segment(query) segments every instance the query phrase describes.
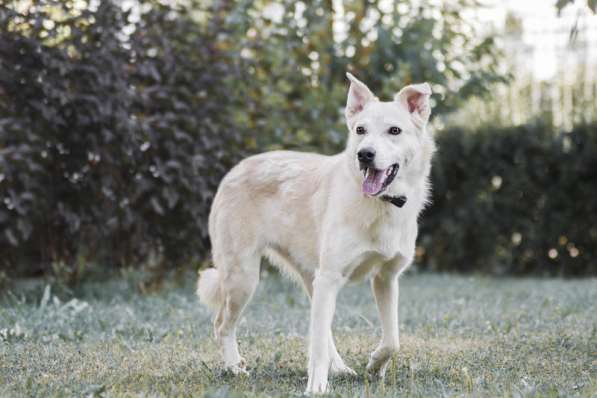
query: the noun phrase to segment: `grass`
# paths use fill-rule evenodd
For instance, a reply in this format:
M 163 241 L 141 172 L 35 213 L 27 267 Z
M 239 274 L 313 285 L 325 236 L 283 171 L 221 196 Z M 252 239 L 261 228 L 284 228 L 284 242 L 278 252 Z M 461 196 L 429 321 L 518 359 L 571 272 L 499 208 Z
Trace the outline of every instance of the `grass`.
M 0 396 L 211 396 L 278 396 L 301 395 L 306 383 L 305 333 L 308 325 L 308 302 L 299 288 L 275 275 L 264 275 L 257 294 L 241 323 L 239 334 L 241 351 L 249 362 L 250 376 L 235 378 L 222 371 L 217 350 L 211 337 L 210 314 L 198 304 L 193 292 L 194 276 L 190 275 L 181 283 L 168 282 L 160 291 L 141 294 L 132 277 L 85 284 L 76 290 L 55 295 L 50 287 L 36 282 L 19 282 L 0 302 Z M 375 305 L 366 284 L 349 286 L 342 291 L 338 303 L 334 329 L 339 351 L 360 376 L 356 378 L 332 378 L 333 394 L 350 396 L 597 396 L 597 280 L 498 279 L 446 275 L 408 274 L 401 279 L 400 308 L 401 349 L 383 382 L 369 380 L 363 371 L 369 352 L 375 347 L 379 334 Z

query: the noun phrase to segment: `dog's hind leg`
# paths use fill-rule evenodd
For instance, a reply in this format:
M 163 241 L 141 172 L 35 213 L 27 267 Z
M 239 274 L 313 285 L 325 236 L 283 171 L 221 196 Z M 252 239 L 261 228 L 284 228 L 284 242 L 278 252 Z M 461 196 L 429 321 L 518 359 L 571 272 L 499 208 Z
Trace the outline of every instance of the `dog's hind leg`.
M 244 256 L 238 255 L 231 255 L 219 259 L 220 263 L 217 267 L 221 273 L 220 285 L 222 290 L 222 301 L 214 322 L 214 327 L 216 339 L 221 346 L 223 353 L 225 368 L 235 374 L 246 373 L 246 361 L 239 353 L 236 335 L 237 325 L 244 309 L 251 299 L 256 288 L 259 280 L 260 255 L 256 253 Z
M 346 365 L 344 361 L 338 352 L 335 344 L 332 332 L 330 328 L 329 337 L 329 341 L 328 345 L 331 362 L 330 370 L 333 374 L 340 375 L 347 375 L 356 376 L 357 374 L 353 369 Z M 301 276 L 304 288 L 310 300 L 312 300 L 313 294 L 313 282 L 314 278 L 313 274 L 307 273 L 301 273 L 300 277 Z

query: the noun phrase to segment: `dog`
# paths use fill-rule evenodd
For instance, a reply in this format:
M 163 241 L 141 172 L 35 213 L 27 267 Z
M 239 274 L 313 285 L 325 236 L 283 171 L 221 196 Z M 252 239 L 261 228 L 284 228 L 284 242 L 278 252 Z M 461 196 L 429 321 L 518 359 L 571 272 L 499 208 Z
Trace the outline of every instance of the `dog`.
M 311 301 L 309 336 L 307 395 L 328 392 L 328 373 L 356 375 L 337 352 L 331 330 L 337 294 L 346 283 L 369 278 L 381 321 L 382 335 L 380 343 L 370 356 L 367 366 L 369 372 L 383 378 L 392 356 L 399 348 L 398 305 L 398 276 L 412 263 L 418 230 L 418 216 L 427 203 L 430 189 L 429 177 L 435 145 L 433 136 L 426 130 L 430 114 L 431 87 L 427 83 L 408 85 L 398 92 L 392 101 L 382 102 L 358 79 L 347 73 L 350 82 L 345 113 L 349 133 L 345 150 L 334 156 L 288 151 L 273 151 L 248 157 L 235 166 L 222 180 L 213 202 L 209 218 L 209 233 L 212 244 L 212 256 L 215 267 L 202 271 L 199 276 L 198 295 L 201 301 L 215 311 L 214 324 L 215 337 L 222 351 L 225 368 L 235 374 L 246 373 L 247 363 L 239 353 L 236 336 L 237 323 L 258 285 L 262 256 L 302 284 Z

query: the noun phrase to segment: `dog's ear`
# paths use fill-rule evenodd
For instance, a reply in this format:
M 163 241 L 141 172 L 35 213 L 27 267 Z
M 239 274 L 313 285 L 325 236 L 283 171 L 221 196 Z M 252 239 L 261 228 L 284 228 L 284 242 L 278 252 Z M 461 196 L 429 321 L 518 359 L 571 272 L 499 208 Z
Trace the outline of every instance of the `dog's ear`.
M 345 115 L 348 121 L 349 120 L 362 111 L 366 104 L 371 101 L 376 100 L 376 98 L 366 85 L 360 81 L 350 73 L 346 72 L 346 76 L 351 82 L 348 94 Z
M 406 107 L 413 118 L 413 121 L 420 126 L 424 126 L 428 120 L 431 112 L 429 100 L 432 93 L 430 85 L 426 82 L 421 84 L 415 84 L 404 87 L 394 98 L 394 100 L 399 102 Z

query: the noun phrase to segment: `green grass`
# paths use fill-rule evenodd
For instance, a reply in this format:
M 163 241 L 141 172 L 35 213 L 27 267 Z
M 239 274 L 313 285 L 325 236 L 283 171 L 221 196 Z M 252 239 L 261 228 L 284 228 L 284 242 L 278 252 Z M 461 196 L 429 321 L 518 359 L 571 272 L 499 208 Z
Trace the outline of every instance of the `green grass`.
M 168 282 L 159 292 L 141 295 L 130 277 L 85 284 L 73 292 L 56 295 L 39 283 L 18 283 L 0 302 L 0 396 L 42 396 L 167 396 L 284 396 L 301 394 L 306 384 L 305 334 L 308 326 L 308 302 L 299 288 L 275 275 L 264 276 L 255 298 L 241 323 L 239 333 L 241 351 L 249 362 L 250 376 L 235 378 L 223 372 L 217 350 L 211 337 L 210 314 L 198 304 L 193 292 L 194 276 L 190 275 L 181 283 Z M 499 279 L 443 275 L 407 274 L 401 279 L 400 304 L 401 349 L 383 382 L 368 380 L 364 375 L 364 368 L 370 351 L 375 347 L 379 334 L 376 310 L 367 284 L 347 286 L 339 297 L 334 329 L 339 351 L 360 376 L 356 378 L 331 378 L 333 393 L 350 396 L 597 396 L 597 280 Z

